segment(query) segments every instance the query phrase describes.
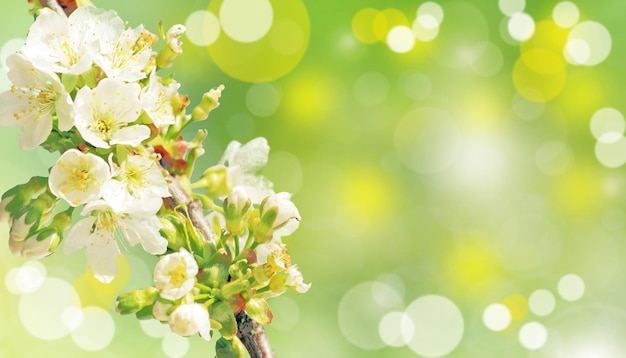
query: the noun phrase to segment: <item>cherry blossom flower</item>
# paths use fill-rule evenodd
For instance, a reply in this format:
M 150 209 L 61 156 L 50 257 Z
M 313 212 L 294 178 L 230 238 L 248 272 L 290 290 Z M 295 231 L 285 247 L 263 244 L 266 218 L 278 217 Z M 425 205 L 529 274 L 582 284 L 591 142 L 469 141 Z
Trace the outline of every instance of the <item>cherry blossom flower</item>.
M 88 53 L 90 48 L 98 45 L 95 40 L 112 37 L 118 37 L 124 27 L 124 23 L 114 11 L 107 11 L 90 6 L 80 7 L 67 18 L 49 10 L 42 11 L 30 29 L 25 43 L 20 52 L 34 63 L 36 67 L 52 72 L 78 75 L 82 74 L 92 67 L 92 58 Z
M 140 115 L 142 108 L 138 98 L 141 88 L 137 83 L 127 84 L 119 80 L 109 78 L 101 80 L 96 88 L 83 87 L 77 94 L 75 100 L 75 124 L 82 137 L 88 142 L 96 147 L 107 148 L 114 144 L 125 144 L 137 146 L 150 136 L 150 129 L 144 125 L 131 125 Z
M 49 135 L 53 128 L 54 115 L 58 116 L 58 126 L 60 130 L 67 131 L 73 126 L 72 111 L 72 101 L 56 74 L 37 69 L 29 61 L 19 54 L 12 54 L 5 60 L 9 69 L 8 76 L 13 85 L 10 90 L 0 93 L 0 124 L 6 126 L 22 126 L 20 144 L 23 149 L 32 149 L 44 142 Z
M 163 254 L 167 248 L 167 240 L 162 237 L 159 232 L 161 225 L 155 215 L 144 217 L 136 217 L 128 213 L 116 213 L 103 199 L 87 204 L 81 215 L 90 215 L 79 221 L 70 229 L 65 240 L 64 253 L 71 253 L 84 247 L 86 248 L 87 264 L 98 280 L 107 283 L 112 281 L 117 272 L 117 266 L 116 257 L 121 255 L 119 244 L 126 242 L 132 246 L 140 243 L 145 251 L 154 255 Z
M 143 24 L 134 29 L 128 29 L 122 32 L 115 40 L 99 41 L 100 46 L 96 49 L 92 48 L 91 56 L 96 64 L 101 67 L 109 78 L 116 78 L 128 82 L 132 82 L 140 80 L 146 77 L 145 70 L 150 60 L 152 53 L 151 45 L 157 41 L 157 37 L 144 29 Z
M 48 182 L 51 192 L 56 196 L 65 200 L 71 205 L 75 207 L 95 200 L 100 198 L 101 187 L 110 178 L 110 169 L 105 160 L 91 153 L 83 153 L 75 149 L 70 149 L 63 153 L 51 169 Z
M 262 198 L 272 193 L 273 184 L 265 177 L 256 173 L 267 164 L 269 152 L 269 146 L 265 138 L 260 137 L 254 139 L 243 145 L 237 141 L 231 141 L 228 145 L 218 165 L 225 165 L 228 169 L 228 179 L 232 187 L 240 185 L 245 187 L 253 202 L 258 204 Z
M 162 205 L 162 198 L 170 196 L 166 180 L 157 165 L 155 161 L 140 155 L 131 155 L 118 166 L 113 162 L 109 165 L 113 168 L 112 179 L 104 184 L 102 190 L 102 197 L 117 211 L 137 212 L 140 211 L 152 214 L 159 210 Z
M 152 120 L 154 124 L 160 127 L 167 125 L 174 124 L 175 121 L 171 99 L 181 85 L 176 82 L 172 82 L 165 86 L 157 76 L 153 72 L 148 85 L 142 89 L 140 96 L 140 101 L 145 111 Z
M 207 340 L 211 340 L 210 331 L 211 330 L 208 310 L 203 305 L 196 303 L 184 304 L 175 309 L 170 316 L 169 321 L 169 326 L 173 332 L 182 336 L 190 336 L 199 333 L 201 337 Z
M 179 299 L 191 291 L 195 283 L 195 278 L 198 271 L 198 266 L 192 255 L 182 247 L 179 252 L 172 253 L 162 257 L 155 267 L 153 274 L 156 288 L 160 289 L 160 296 L 165 299 L 174 300 Z

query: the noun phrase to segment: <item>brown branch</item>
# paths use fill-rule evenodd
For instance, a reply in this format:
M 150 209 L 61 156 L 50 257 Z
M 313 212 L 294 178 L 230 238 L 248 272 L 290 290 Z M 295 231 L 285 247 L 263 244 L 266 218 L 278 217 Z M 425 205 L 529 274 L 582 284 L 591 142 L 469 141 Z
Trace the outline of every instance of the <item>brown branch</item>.
M 173 209 L 183 204 L 193 225 L 203 236 L 205 240 L 215 243 L 216 241 L 213 232 L 205 218 L 203 208 L 199 200 L 197 199 L 192 199 L 190 195 L 173 176 L 168 176 L 166 179 L 168 183 L 168 188 L 172 196 L 165 199 Z
M 237 337 L 241 340 L 249 353 L 251 358 L 275 358 L 276 356 L 271 347 L 265 331 L 264 327 L 249 317 L 244 311 L 241 311 L 235 315 L 238 327 Z

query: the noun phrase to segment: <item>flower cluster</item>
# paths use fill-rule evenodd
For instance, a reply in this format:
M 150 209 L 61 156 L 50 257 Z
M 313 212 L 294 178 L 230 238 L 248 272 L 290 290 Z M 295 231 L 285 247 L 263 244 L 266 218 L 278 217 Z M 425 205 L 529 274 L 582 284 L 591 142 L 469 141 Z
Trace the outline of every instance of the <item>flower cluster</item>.
M 80 6 L 68 17 L 45 8 L 36 10 L 36 19 L 22 48 L 8 57 L 6 62 L 11 89 L 0 94 L 0 125 L 21 127 L 20 145 L 24 149 L 42 148 L 61 154 L 47 177 L 36 177 L 7 191 L 0 202 L 0 219 L 10 224 L 9 246 L 12 253 L 29 258 L 41 258 L 53 253 L 62 242 L 66 254 L 85 247 L 88 267 L 98 280 L 107 283 L 115 277 L 117 270 L 116 257 L 122 254 L 124 245 L 140 245 L 148 253 L 162 257 L 153 270 L 154 286 L 121 294 L 115 306 L 121 314 L 135 313 L 139 318 L 151 317 L 168 323 L 173 331 L 183 336 L 198 334 L 208 340 L 213 329 L 220 330 L 219 350 L 237 357 L 242 350 L 237 335 L 236 313 L 244 312 L 260 324 L 270 323 L 273 318 L 265 299 L 279 295 L 289 289 L 302 293 L 309 289 L 281 238 L 297 230 L 300 216 L 288 193 L 274 193 L 270 180 L 256 174 L 268 161 L 269 146 L 264 138 L 257 138 L 244 145 L 235 141 L 229 144 L 222 159 L 195 182 L 191 180 L 196 158 L 204 153 L 202 142 L 208 133 L 201 129 L 191 141 L 183 139 L 183 131 L 189 124 L 204 120 L 217 107 L 223 86 L 210 90 L 188 115 L 189 98 L 178 93 L 179 85 L 171 76 L 159 77 L 158 70 L 170 67 L 182 50 L 180 39 L 185 30 L 181 24 L 159 31 L 166 43 L 159 52 L 153 49 L 159 38 L 141 26 L 129 29 L 116 13 L 91 6 Z

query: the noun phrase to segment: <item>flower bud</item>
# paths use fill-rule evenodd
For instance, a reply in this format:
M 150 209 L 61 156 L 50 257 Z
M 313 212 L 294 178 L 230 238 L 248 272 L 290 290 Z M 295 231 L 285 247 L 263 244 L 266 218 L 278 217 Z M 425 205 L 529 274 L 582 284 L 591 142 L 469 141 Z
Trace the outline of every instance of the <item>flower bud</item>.
M 158 299 L 154 304 L 152 310 L 153 317 L 162 322 L 166 322 L 169 320 L 170 314 L 169 315 L 170 310 L 173 306 L 173 304 L 171 303 L 166 303 L 162 302 Z
M 182 42 L 180 38 L 182 37 L 186 30 L 185 26 L 178 24 L 171 27 L 167 32 L 165 36 L 166 45 L 158 54 L 156 58 L 156 63 L 159 68 L 169 68 L 173 65 L 174 61 L 178 55 L 182 53 Z
M 26 218 L 28 213 L 25 214 L 16 219 L 13 220 L 10 225 L 9 238 L 10 240 L 18 242 L 26 240 L 30 236 L 34 235 L 36 228 L 33 223 L 26 223 Z
M 149 287 L 142 290 L 133 290 L 122 294 L 117 297 L 116 304 L 116 311 L 121 314 L 130 314 L 135 313 L 146 307 L 153 305 L 158 297 L 158 290 L 153 287 Z
M 176 308 L 171 314 L 168 322 L 170 327 L 173 332 L 182 336 L 190 336 L 199 333 L 201 337 L 207 340 L 211 340 L 210 332 L 211 330 L 208 310 L 203 305 L 196 303 L 184 304 Z
M 16 241 L 11 237 L 9 237 L 9 247 L 12 254 L 21 257 L 31 259 L 41 259 L 51 254 L 56 248 L 60 242 L 60 236 L 53 230 L 44 230 L 40 233 L 21 241 Z
M 34 196 L 39 196 L 46 190 L 48 183 L 47 177 L 33 177 L 26 183 L 17 185 L 5 192 L 2 196 L 2 203 L 0 205 L 4 214 L 0 214 L 0 217 L 6 217 L 8 212 L 10 218 L 15 218 L 21 215 L 25 206 L 29 205 L 32 201 Z
M 199 105 L 192 110 L 191 118 L 193 121 L 197 121 L 206 119 L 211 111 L 219 106 L 219 99 L 221 96 L 221 92 L 225 89 L 224 85 L 219 85 L 216 89 L 212 89 L 208 92 L 204 94 Z
M 244 217 L 252 205 L 250 197 L 246 190 L 242 186 L 237 186 L 230 192 L 224 202 L 224 213 L 226 220 L 226 228 L 230 234 L 235 235 L 241 234 L 245 228 L 245 224 Z
M 217 358 L 244 358 L 247 356 L 245 347 L 238 337 L 234 336 L 231 340 L 227 340 L 222 337 L 216 342 L 216 352 Z
M 279 236 L 288 235 L 297 229 L 301 218 L 297 209 L 290 199 L 290 193 L 282 192 L 277 194 L 273 194 L 265 198 L 260 205 L 260 222 L 256 225 L 254 235 L 256 241 L 261 244 L 266 243 L 272 240 L 276 231 L 281 230 Z
M 218 164 L 207 169 L 204 173 L 202 177 L 197 184 L 205 188 L 207 197 L 208 196 L 211 198 L 217 198 L 226 195 L 231 191 L 232 187 L 229 178 L 228 173 L 228 169 L 223 165 Z

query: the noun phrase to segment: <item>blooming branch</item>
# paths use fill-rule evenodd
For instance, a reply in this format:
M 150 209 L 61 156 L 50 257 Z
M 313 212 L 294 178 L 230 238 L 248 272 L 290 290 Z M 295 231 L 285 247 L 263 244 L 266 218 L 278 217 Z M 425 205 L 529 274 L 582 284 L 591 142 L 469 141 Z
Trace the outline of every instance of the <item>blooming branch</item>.
M 156 55 L 151 48 L 159 38 L 141 25 L 129 29 L 115 12 L 72 1 L 31 1 L 36 19 L 22 48 L 6 59 L 12 88 L 0 94 L 0 125 L 22 127 L 20 145 L 25 149 L 41 148 L 61 154 L 47 177 L 36 177 L 7 191 L 0 202 L 0 220 L 10 223 L 9 246 L 12 253 L 28 258 L 44 258 L 62 245 L 67 254 L 84 248 L 88 265 L 97 280 L 110 283 L 117 274 L 117 256 L 122 255 L 120 247 L 140 245 L 146 253 L 161 257 L 153 271 L 154 286 L 119 294 L 115 307 L 120 314 L 133 314 L 142 319 L 152 318 L 168 324 L 172 331 L 182 336 L 198 335 L 211 341 L 212 331 L 219 331 L 221 337 L 216 342 L 217 357 L 243 357 L 245 349 L 253 357 L 275 357 L 262 325 L 271 324 L 273 315 L 266 301 L 289 290 L 304 294 L 309 289 L 281 238 L 296 231 L 301 217 L 288 192 L 275 193 L 271 181 L 257 173 L 268 161 L 269 146 L 264 138 L 256 138 L 248 143 L 230 142 L 219 162 L 207 169 L 198 181 L 192 182 L 196 159 L 204 153 L 202 142 L 208 133 L 201 129 L 192 140 L 185 140 L 181 132 L 192 123 L 205 120 L 218 107 L 223 85 L 208 91 L 197 106 L 188 113 L 189 98 L 178 92 L 180 85 L 170 77 L 160 77 L 158 70 L 170 67 L 182 51 L 181 37 L 185 26 L 175 25 L 167 31 L 159 30 L 167 45 Z

